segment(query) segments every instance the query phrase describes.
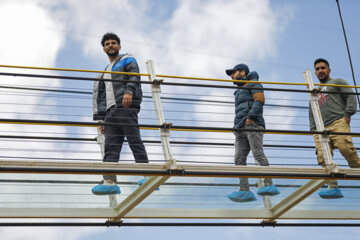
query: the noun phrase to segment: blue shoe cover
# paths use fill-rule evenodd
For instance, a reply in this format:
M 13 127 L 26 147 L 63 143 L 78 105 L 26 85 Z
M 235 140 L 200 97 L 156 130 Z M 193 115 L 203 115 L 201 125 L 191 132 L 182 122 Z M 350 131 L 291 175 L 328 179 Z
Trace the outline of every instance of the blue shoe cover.
M 119 186 L 115 185 L 106 185 L 100 184 L 92 188 L 92 193 L 94 193 L 96 195 L 103 195 L 120 194 L 121 192 Z
M 144 179 L 139 180 L 139 181 L 136 183 L 140 186 L 148 180 L 144 178 Z M 160 188 L 155 189 L 158 190 L 160 190 Z
M 272 186 L 266 186 L 259 189 L 257 193 L 259 195 L 269 195 L 271 196 L 276 195 L 280 193 L 279 191 L 275 185 L 270 185 Z
M 257 200 L 254 194 L 250 191 L 236 191 L 232 193 L 227 195 L 227 196 L 231 201 L 238 202 L 248 202 Z
M 340 189 L 336 188 L 333 188 L 335 189 L 331 189 L 322 191 L 319 192 L 319 196 L 324 199 L 336 199 L 345 197 L 342 195 L 344 194 L 342 194 Z

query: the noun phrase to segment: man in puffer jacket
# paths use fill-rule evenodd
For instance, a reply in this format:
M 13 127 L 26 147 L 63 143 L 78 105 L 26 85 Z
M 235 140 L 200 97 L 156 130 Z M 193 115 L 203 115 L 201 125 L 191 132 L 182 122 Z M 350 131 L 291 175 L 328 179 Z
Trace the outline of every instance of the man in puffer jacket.
M 116 125 L 99 126 L 99 131 L 105 135 L 104 162 L 118 162 L 125 136 L 128 139 L 129 146 L 133 153 L 136 163 L 148 163 L 148 158 L 146 150 L 141 138 L 138 123 L 138 115 L 142 98 L 142 93 L 139 75 L 132 75 L 109 73 L 101 73 L 98 77 L 100 81 L 95 81 L 93 92 L 93 119 L 98 121 Z M 119 37 L 113 33 L 106 33 L 103 37 L 101 42 L 104 51 L 108 56 L 110 64 L 104 70 L 108 72 L 120 72 L 139 73 L 139 68 L 135 58 L 128 54 L 119 54 L 121 47 Z M 120 189 L 116 184 L 116 175 L 104 175 L 104 179 L 103 183 L 96 186 L 92 189 L 93 193 L 99 195 L 113 194 L 120 193 Z M 104 81 L 104 79 L 112 80 L 116 81 Z
M 263 138 L 264 132 L 260 131 L 265 129 L 265 122 L 263 116 L 263 106 L 265 102 L 264 92 L 262 85 L 256 82 L 259 78 L 259 77 L 256 71 L 250 72 L 248 66 L 244 64 L 238 64 L 232 69 L 226 70 L 226 74 L 230 76 L 234 80 L 242 80 L 255 81 L 250 83 L 239 82 L 235 82 L 240 88 L 235 91 L 235 117 L 234 121 L 235 147 L 235 165 L 246 165 L 247 157 L 251 149 L 256 162 L 257 161 L 262 166 L 269 166 L 269 163 L 263 151 Z M 249 183 L 247 178 L 240 178 L 240 190 L 228 195 L 228 198 L 233 201 L 240 202 L 244 202 L 256 200 L 255 196 L 249 189 Z M 272 185 L 272 180 L 269 178 L 265 178 L 264 182 L 265 186 L 259 189 L 257 193 L 260 195 L 275 195 L 279 193 L 275 185 Z M 236 129 L 248 130 L 250 131 L 236 131 Z M 261 130 L 256 132 L 250 130 Z

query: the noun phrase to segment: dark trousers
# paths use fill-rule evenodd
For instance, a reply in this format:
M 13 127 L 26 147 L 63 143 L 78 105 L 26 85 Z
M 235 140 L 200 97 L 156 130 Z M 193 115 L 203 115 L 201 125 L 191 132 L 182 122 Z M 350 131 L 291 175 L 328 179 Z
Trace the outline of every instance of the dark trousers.
M 105 141 L 104 162 L 119 162 L 120 154 L 125 137 L 128 141 L 129 146 L 133 153 L 136 163 L 148 163 L 148 158 L 146 150 L 141 138 L 140 133 L 140 129 L 136 126 L 131 126 L 122 125 L 118 126 L 105 126 L 104 129 Z M 138 114 L 139 110 L 134 108 L 117 108 L 113 107 L 108 109 L 105 120 L 105 123 L 130 124 L 138 124 Z M 105 175 L 104 178 L 106 180 L 108 179 L 116 182 L 116 176 L 112 175 Z

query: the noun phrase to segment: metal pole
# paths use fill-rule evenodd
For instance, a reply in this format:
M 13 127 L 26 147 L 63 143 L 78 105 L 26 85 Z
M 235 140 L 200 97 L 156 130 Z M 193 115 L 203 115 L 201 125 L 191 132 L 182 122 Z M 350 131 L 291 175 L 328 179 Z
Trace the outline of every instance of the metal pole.
M 272 207 L 272 203 L 270 197 L 271 196 L 264 195 L 266 196 L 262 196 L 263 202 L 264 207 L 267 209 L 271 209 Z M 258 185 L 258 189 L 259 189 L 265 186 L 264 182 L 264 178 L 259 178 L 257 183 Z M 255 162 L 256 166 L 257 166 L 261 165 L 255 160 Z
M 105 140 L 104 133 L 103 135 L 97 127 L 98 134 L 96 138 L 96 140 L 100 147 L 102 158 L 104 158 L 104 146 Z M 118 203 L 117 202 L 116 194 L 110 194 L 112 195 L 108 195 L 109 199 L 110 207 L 114 208 L 116 207 Z
M 338 8 L 338 10 L 342 26 L 344 37 L 347 49 L 349 60 L 350 65 L 351 69 L 352 75 L 354 86 L 357 86 L 356 83 L 354 71 L 351 56 L 349 46 L 345 29 L 342 16 L 340 7 L 339 0 L 336 0 Z M 360 101 L 357 88 L 355 88 L 355 90 L 357 94 L 356 96 L 357 96 L 358 103 L 360 106 Z
M 332 157 L 329 144 L 330 140 L 328 135 L 318 134 L 321 147 L 323 152 L 325 164 L 327 166 L 325 166 L 328 171 L 329 172 L 333 172 L 336 168 L 337 170 L 337 164 L 334 163 Z M 313 114 L 314 119 L 316 126 L 316 130 L 319 132 L 323 132 L 325 129 L 321 114 L 319 105 L 318 100 L 319 97 L 317 93 L 309 93 L 310 101 L 310 108 Z M 308 85 L 307 86 L 308 90 L 314 91 L 314 83 L 311 76 L 310 70 L 306 70 L 303 74 L 304 74 L 305 81 Z
M 148 73 L 150 74 L 149 79 L 149 81 L 154 84 L 151 84 L 151 86 L 152 96 L 154 104 L 154 106 L 158 121 L 158 124 L 166 127 L 160 129 L 160 134 L 163 151 L 165 161 L 167 161 L 167 164 L 169 168 L 176 168 L 176 161 L 173 157 L 172 155 L 169 137 L 170 137 L 170 130 L 166 126 L 171 126 L 171 123 L 167 123 L 164 116 L 162 104 L 160 96 L 161 90 L 160 85 L 162 81 L 163 80 L 156 79 L 154 64 L 152 60 L 148 60 L 146 63 Z

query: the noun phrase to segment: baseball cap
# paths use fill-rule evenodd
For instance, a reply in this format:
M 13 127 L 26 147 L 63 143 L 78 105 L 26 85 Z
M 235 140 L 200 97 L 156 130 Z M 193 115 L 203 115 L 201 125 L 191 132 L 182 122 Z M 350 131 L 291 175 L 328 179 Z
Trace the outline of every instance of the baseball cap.
M 228 69 L 226 70 L 226 74 L 230 76 L 232 74 L 236 71 L 240 71 L 245 70 L 246 76 L 249 72 L 249 67 L 245 64 L 239 64 L 235 66 L 234 65 L 233 69 Z

